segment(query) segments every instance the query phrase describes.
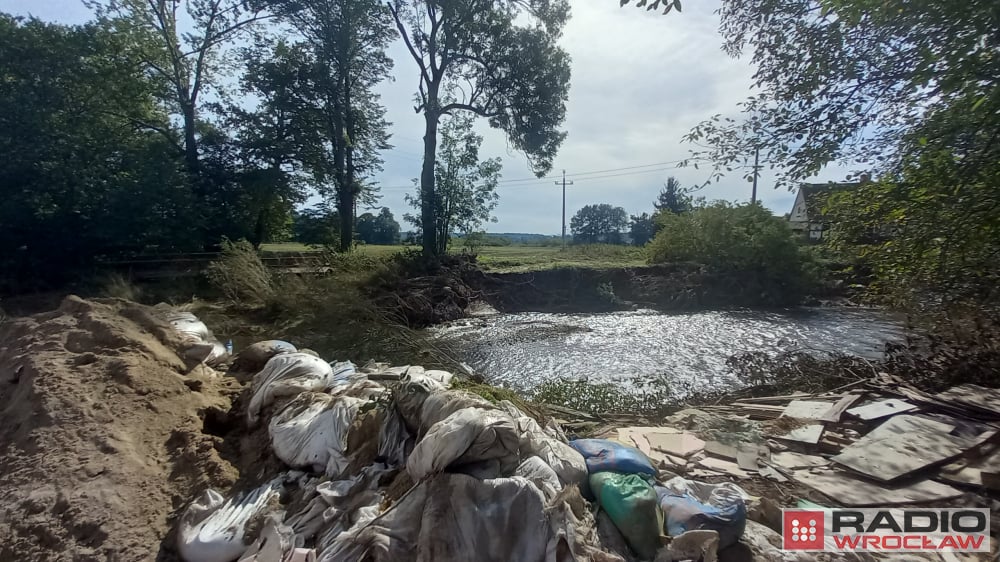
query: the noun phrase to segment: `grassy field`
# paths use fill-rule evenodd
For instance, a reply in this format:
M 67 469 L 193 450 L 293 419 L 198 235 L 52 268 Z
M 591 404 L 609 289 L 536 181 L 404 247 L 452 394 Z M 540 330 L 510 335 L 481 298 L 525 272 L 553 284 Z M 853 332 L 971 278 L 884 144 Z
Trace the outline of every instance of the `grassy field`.
M 500 272 L 513 272 L 534 271 L 559 267 L 586 267 L 591 268 L 628 267 L 646 264 L 646 257 L 642 249 L 624 246 L 598 245 L 568 246 L 568 248 L 515 245 L 482 247 L 479 251 L 479 261 L 486 270 Z M 414 246 L 386 246 L 362 245 L 355 251 L 376 257 L 385 257 Z M 286 243 L 282 244 L 265 244 L 262 248 L 264 252 L 297 252 L 312 251 L 316 249 L 297 243 Z

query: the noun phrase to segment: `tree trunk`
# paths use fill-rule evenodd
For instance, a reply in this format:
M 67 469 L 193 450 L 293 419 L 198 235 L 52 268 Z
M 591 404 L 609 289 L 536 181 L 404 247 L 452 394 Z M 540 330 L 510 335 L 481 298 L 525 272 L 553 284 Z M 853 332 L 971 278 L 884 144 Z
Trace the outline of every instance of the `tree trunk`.
M 423 251 L 426 256 L 436 256 L 441 254 L 437 239 L 438 229 L 435 207 L 436 200 L 434 166 L 436 157 L 438 120 L 437 99 L 431 98 L 425 111 L 426 126 L 424 140 L 424 157 L 420 181 L 421 197 L 421 221 L 423 241 Z
M 188 170 L 192 177 L 196 180 L 200 168 L 196 134 L 196 121 L 195 108 L 193 103 L 183 103 L 182 108 L 185 144 L 185 162 Z

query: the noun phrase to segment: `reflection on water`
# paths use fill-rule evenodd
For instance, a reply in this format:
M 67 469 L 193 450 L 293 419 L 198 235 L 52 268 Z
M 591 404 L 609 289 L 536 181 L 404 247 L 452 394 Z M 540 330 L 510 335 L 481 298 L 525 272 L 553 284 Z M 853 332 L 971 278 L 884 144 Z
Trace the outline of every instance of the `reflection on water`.
M 857 309 L 816 309 L 773 312 L 750 311 L 720 311 L 685 314 L 667 314 L 648 310 L 594 314 L 560 314 L 538 313 L 504 314 L 459 321 L 432 329 L 436 336 L 456 346 L 461 358 L 493 382 L 527 391 L 545 380 L 563 377 L 587 379 L 596 382 L 621 382 L 666 378 L 672 388 L 680 393 L 733 387 L 737 382 L 724 365 L 728 356 L 747 351 L 775 352 L 802 349 L 833 351 L 878 358 L 886 341 L 901 339 L 901 323 L 897 318 L 877 311 Z

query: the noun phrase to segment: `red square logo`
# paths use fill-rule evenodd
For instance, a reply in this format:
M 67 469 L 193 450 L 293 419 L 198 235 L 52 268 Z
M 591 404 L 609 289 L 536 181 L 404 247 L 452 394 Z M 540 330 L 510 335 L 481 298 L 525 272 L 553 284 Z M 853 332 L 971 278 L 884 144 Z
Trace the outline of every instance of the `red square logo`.
M 782 527 L 783 535 L 783 550 L 824 550 L 824 520 L 825 512 L 821 510 L 783 510 L 783 523 Z

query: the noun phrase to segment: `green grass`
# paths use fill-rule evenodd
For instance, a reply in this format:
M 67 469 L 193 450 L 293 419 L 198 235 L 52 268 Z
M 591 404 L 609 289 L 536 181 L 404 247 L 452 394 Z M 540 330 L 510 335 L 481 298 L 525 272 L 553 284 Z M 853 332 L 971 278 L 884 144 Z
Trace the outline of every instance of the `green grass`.
M 598 245 L 570 246 L 563 248 L 556 246 L 538 246 L 513 245 L 509 246 L 484 246 L 478 251 L 479 261 L 485 270 L 497 272 L 520 272 L 535 271 L 563 267 L 604 268 L 640 266 L 646 263 L 646 255 L 642 249 L 628 246 Z M 396 245 L 390 246 L 363 245 L 357 247 L 357 253 L 374 257 L 385 257 L 415 246 Z M 263 252 L 300 252 L 315 251 L 319 249 L 296 243 L 284 243 L 280 244 L 265 244 L 261 247 Z M 456 253 L 462 249 L 455 249 Z

